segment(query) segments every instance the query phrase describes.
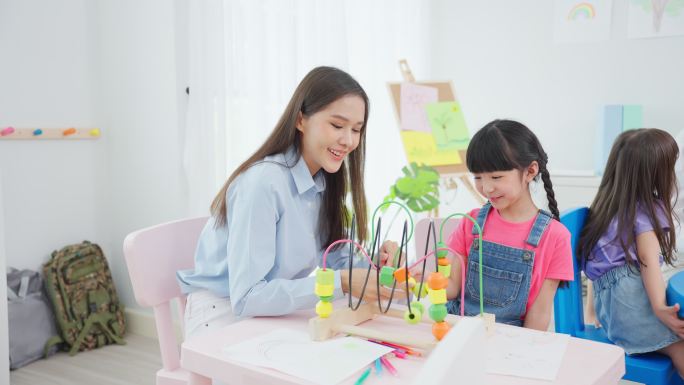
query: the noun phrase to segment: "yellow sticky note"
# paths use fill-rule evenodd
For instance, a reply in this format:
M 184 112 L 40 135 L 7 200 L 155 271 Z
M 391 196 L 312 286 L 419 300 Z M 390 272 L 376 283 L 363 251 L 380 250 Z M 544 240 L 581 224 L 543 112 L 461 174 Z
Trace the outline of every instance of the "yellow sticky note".
M 446 150 L 438 150 L 434 137 L 431 133 L 412 131 L 400 131 L 403 143 L 409 162 L 421 163 L 432 166 L 461 164 L 462 162 L 458 151 L 454 149 Z

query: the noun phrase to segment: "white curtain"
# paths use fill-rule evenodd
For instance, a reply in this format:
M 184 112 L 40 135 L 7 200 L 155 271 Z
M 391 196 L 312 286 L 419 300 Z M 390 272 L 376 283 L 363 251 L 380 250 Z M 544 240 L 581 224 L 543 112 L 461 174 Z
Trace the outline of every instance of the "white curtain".
M 399 174 L 405 160 L 396 118 L 386 85 L 387 81 L 402 81 L 397 61 L 407 58 L 417 79 L 428 78 L 430 42 L 429 19 L 430 2 L 413 0 L 256 0 L 196 1 L 189 1 L 190 93 L 185 146 L 185 162 L 191 213 L 205 214 L 208 202 L 233 169 L 254 152 L 270 133 L 298 83 L 307 72 L 317 65 L 332 65 L 347 71 L 359 81 L 369 95 L 371 103 L 367 142 L 367 193 L 370 205 L 378 203 Z M 394 147 L 395 151 L 380 150 Z

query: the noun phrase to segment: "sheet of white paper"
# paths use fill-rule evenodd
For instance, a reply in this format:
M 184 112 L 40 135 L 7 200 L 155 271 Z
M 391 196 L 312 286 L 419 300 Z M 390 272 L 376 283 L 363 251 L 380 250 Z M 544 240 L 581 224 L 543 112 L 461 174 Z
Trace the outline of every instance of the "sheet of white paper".
M 288 329 L 277 329 L 261 336 L 236 344 L 224 347 L 223 352 L 228 359 L 253 365 L 271 368 L 322 385 L 332 385 L 338 383 L 372 363 L 376 359 L 392 351 L 392 349 L 354 337 L 344 337 L 321 342 L 312 341 L 307 333 Z
M 538 331 L 525 328 L 501 327 L 496 326 L 494 334 L 487 339 L 487 371 L 491 373 L 547 380 L 555 380 L 566 350 L 570 335 Z

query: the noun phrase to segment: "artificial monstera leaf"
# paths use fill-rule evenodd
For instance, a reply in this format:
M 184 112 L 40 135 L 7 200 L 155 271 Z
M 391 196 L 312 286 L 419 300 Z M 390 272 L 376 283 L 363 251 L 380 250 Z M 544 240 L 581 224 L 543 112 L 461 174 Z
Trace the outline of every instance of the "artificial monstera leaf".
M 385 199 L 392 199 L 397 198 L 405 202 L 410 209 L 415 212 L 420 212 L 429 211 L 439 206 L 439 192 L 438 188 L 439 182 L 439 174 L 431 167 L 423 165 L 419 166 L 415 163 L 412 163 L 408 166 L 402 168 L 404 176 L 398 179 L 396 183 L 390 187 L 390 193 Z

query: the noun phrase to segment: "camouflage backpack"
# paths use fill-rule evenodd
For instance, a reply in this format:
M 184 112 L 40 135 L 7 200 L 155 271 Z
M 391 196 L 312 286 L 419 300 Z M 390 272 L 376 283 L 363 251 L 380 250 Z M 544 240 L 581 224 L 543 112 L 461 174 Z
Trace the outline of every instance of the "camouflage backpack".
M 90 350 L 111 343 L 124 344 L 125 322 L 123 307 L 119 302 L 107 262 L 99 246 L 85 241 L 80 244 L 70 245 L 52 253 L 52 257 L 43 267 L 46 289 L 53 306 L 57 323 L 60 330 L 61 341 L 68 346 L 70 355 L 74 355 L 77 351 Z

